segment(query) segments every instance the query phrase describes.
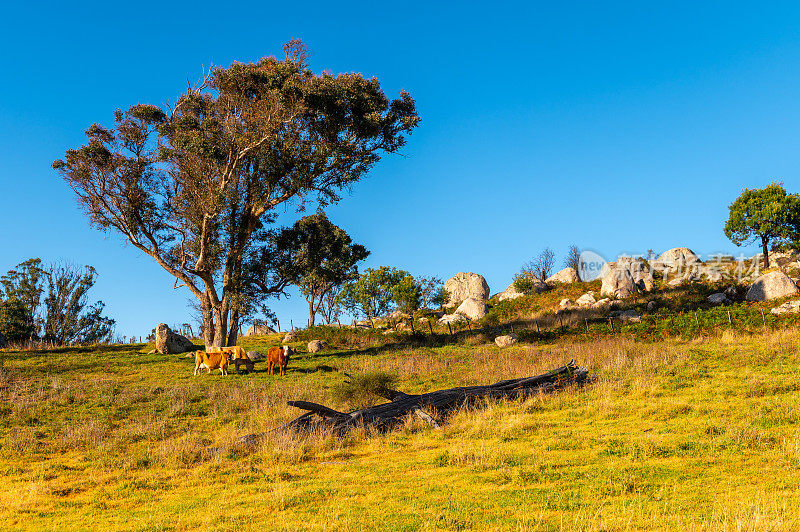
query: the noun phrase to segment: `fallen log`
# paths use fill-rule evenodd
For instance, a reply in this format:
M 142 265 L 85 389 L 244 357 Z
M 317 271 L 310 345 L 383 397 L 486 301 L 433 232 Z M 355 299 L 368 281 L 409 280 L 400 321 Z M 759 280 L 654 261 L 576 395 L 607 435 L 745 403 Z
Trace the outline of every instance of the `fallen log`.
M 310 433 L 326 432 L 339 437 L 352 428 L 361 427 L 382 432 L 389 430 L 402 423 L 408 414 L 413 413 L 424 419 L 435 428 L 440 428 L 434 416 L 442 417 L 460 408 L 472 406 L 485 398 L 522 398 L 574 384 L 582 385 L 588 381 L 588 370 L 577 367 L 572 360 L 567 365 L 537 376 L 505 380 L 489 385 L 452 388 L 414 395 L 392 390 L 385 390 L 392 401 L 348 413 L 340 412 L 322 405 L 306 401 L 289 401 L 288 405 L 309 411 L 299 417 L 269 432 L 287 432 Z M 239 438 L 240 443 L 250 444 L 255 443 L 269 433 L 247 435 Z

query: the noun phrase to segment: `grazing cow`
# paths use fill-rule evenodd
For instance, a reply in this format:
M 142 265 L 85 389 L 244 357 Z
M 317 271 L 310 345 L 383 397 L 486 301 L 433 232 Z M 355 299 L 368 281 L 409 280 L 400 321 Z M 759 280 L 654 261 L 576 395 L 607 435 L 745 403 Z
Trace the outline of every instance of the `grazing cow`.
M 274 346 L 269 348 L 268 353 L 268 370 L 270 375 L 273 375 L 275 366 L 279 368 L 280 375 L 284 377 L 286 368 L 288 364 L 290 356 L 296 354 L 295 349 L 287 346 L 279 347 Z
M 227 347 L 211 347 L 207 349 L 207 353 L 226 353 L 228 357 L 229 362 L 233 362 L 238 359 L 249 360 L 244 349 L 240 346 L 231 346 Z
M 195 351 L 195 364 L 194 375 L 197 375 L 199 370 L 203 368 L 207 368 L 209 375 L 213 369 L 220 369 L 222 375 L 227 375 L 228 357 L 226 353 L 220 352 L 215 352 L 207 353 L 202 350 Z

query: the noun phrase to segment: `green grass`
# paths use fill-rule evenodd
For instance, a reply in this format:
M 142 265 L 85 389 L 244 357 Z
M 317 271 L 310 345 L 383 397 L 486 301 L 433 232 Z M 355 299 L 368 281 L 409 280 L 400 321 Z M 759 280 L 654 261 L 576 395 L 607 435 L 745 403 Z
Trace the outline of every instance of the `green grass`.
M 370 344 L 362 338 L 344 337 L 321 354 L 303 354 L 291 361 L 286 378 L 268 376 L 262 363 L 252 375 L 192 375 L 192 361 L 180 356 L 146 355 L 151 346 L 122 346 L 30 352 L 0 351 L 0 528 L 67 529 L 182 530 L 186 529 L 377 530 L 637 530 L 795 530 L 800 528 L 800 336 L 793 328 L 747 334 L 729 331 L 699 339 L 639 342 L 627 336 L 554 339 L 547 344 L 519 345 L 501 351 L 492 345 Z M 411 393 L 540 373 L 572 359 L 591 369 L 598 379 L 593 385 L 518 402 L 488 403 L 478 410 L 458 412 L 438 431 L 411 417 L 401 430 L 382 435 L 355 433 L 344 439 L 274 437 L 249 454 L 232 444 L 238 436 L 272 428 L 302 413 L 285 405 L 286 400 L 306 399 L 346 410 L 364 398 L 339 393 L 347 374 L 393 376 L 398 389 Z M 277 343 L 275 337 L 243 340 L 247 350 Z

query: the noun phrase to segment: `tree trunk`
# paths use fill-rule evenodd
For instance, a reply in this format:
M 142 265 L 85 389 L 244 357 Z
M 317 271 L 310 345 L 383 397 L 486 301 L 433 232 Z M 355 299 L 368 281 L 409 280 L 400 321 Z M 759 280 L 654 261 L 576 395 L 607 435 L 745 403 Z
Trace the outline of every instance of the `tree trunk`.
M 238 311 L 231 311 L 230 316 L 230 323 L 228 335 L 227 340 L 227 346 L 233 346 L 237 345 L 238 340 L 239 324 L 239 315 Z
M 202 300 L 203 335 L 203 339 L 206 346 L 210 346 L 214 345 L 214 339 L 215 329 L 213 309 L 212 309 L 209 296 L 206 291 Z
M 315 324 L 315 315 L 316 315 L 314 302 L 314 298 L 313 297 L 310 299 L 306 299 L 309 304 L 309 327 L 313 327 Z
M 765 266 L 764 264 L 765 269 L 770 267 L 769 266 L 769 261 L 767 245 L 768 245 L 768 239 L 765 235 L 761 237 L 762 241 L 762 247 L 764 258 Z
M 586 369 L 577 367 L 572 361 L 566 365 L 538 376 L 500 381 L 492 385 L 463 387 L 440 390 L 418 395 L 412 395 L 386 389 L 381 392 L 390 402 L 347 413 L 337 411 L 321 405 L 305 401 L 289 401 L 288 404 L 309 412 L 270 432 L 281 432 L 294 431 L 302 434 L 328 432 L 335 436 L 341 436 L 354 427 L 362 427 L 383 432 L 401 425 L 408 414 L 427 410 L 427 418 L 431 413 L 439 418 L 461 408 L 477 406 L 484 398 L 503 399 L 526 397 L 576 384 L 581 385 L 591 381 Z M 263 438 L 266 434 L 252 434 L 239 438 L 240 443 L 252 444 Z
M 221 304 L 214 308 L 216 323 L 213 345 L 215 347 L 224 347 L 227 337 L 227 322 L 228 320 L 227 311 L 224 304 Z

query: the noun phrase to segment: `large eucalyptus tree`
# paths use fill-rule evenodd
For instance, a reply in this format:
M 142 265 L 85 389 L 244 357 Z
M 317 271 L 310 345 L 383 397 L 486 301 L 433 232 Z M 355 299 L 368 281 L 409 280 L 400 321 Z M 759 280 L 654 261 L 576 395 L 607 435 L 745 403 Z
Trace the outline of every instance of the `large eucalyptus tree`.
M 364 176 L 384 153 L 396 153 L 420 120 L 411 97 L 406 91 L 389 101 L 377 80 L 356 73 L 316 74 L 308 68 L 305 46 L 298 40 L 285 45 L 286 58 L 269 57 L 253 63 L 234 63 L 228 68 L 213 67 L 199 84 L 184 91 L 171 109 L 139 104 L 115 113 L 115 126 L 109 129 L 95 123 L 86 132 L 89 142 L 77 149 L 71 149 L 52 165 L 69 183 L 93 225 L 103 231 L 115 230 L 176 278 L 175 287 L 186 286 L 202 305 L 206 345 L 231 345 L 236 342 L 239 311 L 256 299 L 282 292 L 292 278 L 290 253 L 276 247 L 271 227 L 282 204 L 301 210 L 310 202 L 322 207 L 340 199 L 340 194 Z

